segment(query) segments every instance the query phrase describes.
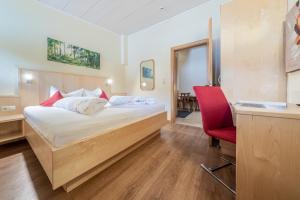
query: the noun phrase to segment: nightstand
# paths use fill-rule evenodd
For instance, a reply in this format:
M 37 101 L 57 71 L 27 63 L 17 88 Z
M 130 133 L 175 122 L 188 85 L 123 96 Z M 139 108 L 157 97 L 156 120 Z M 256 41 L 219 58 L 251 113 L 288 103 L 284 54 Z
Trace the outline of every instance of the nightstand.
M 20 140 L 24 138 L 24 116 L 21 114 L 15 114 L 17 115 L 12 115 L 0 116 L 0 144 L 3 144 L 15 141 Z

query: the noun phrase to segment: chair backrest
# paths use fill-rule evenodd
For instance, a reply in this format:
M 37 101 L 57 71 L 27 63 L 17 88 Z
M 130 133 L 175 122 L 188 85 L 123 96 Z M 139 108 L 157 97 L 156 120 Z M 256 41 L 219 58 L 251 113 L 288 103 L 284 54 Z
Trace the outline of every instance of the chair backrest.
M 194 86 L 193 88 L 196 95 L 197 99 L 201 112 L 204 131 L 207 133 L 207 131 L 217 129 L 229 127 L 232 127 L 233 125 L 232 115 L 230 107 L 220 87 L 202 86 Z

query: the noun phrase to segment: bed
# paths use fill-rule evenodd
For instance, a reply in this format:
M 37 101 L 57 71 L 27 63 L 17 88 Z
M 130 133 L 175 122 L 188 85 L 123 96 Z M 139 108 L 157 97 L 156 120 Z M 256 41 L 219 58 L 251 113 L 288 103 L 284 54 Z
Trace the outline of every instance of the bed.
M 22 81 L 21 86 L 21 102 L 24 107 L 24 114 L 26 118 L 24 128 L 25 136 L 47 175 L 52 185 L 53 190 L 63 186 L 66 191 L 70 191 L 105 169 L 152 138 L 160 133 L 160 128 L 167 123 L 167 117 L 164 106 L 160 104 L 148 105 L 133 105 L 111 106 L 92 116 L 87 116 L 58 108 L 47 108 L 39 106 L 31 106 L 36 104 L 31 104 L 28 100 L 37 99 L 41 102 L 41 92 L 34 93 L 33 90 L 39 91 L 42 88 L 47 88 L 54 83 L 49 80 L 70 85 L 64 76 L 72 76 L 72 81 L 77 80 L 76 75 L 62 74 L 51 72 L 43 72 L 28 70 L 21 70 L 21 78 L 24 73 L 33 73 L 37 80 L 41 80 L 41 77 L 53 77 L 42 82 L 36 81 L 29 85 Z M 93 85 L 89 79 L 85 77 L 88 82 L 90 87 L 102 87 L 99 80 Z M 78 80 L 83 81 L 80 76 Z M 94 80 L 95 76 L 90 78 Z M 84 81 L 81 85 L 84 87 Z M 34 94 L 39 96 L 32 96 Z
M 77 113 L 60 108 L 37 106 L 29 106 L 24 109 L 24 114 L 26 118 L 26 122 L 49 143 L 56 148 L 61 148 L 67 145 L 78 141 L 79 140 L 107 133 L 115 129 L 121 128 L 129 124 L 131 124 L 156 115 L 165 111 L 165 106 L 162 104 L 155 104 L 153 105 L 132 105 L 110 106 L 91 116 Z

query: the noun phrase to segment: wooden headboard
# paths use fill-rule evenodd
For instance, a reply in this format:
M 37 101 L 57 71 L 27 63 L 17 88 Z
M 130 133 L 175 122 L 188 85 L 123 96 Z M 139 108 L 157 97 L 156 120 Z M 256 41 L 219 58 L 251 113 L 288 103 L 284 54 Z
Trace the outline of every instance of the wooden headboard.
M 98 87 L 105 91 L 109 95 L 111 95 L 111 90 L 110 86 L 106 84 L 107 77 L 101 77 L 81 75 L 72 74 L 56 72 L 42 71 L 37 70 L 25 69 L 21 68 L 19 71 L 20 75 L 20 89 L 21 105 L 22 111 L 24 107 L 34 105 L 38 105 L 49 97 L 49 90 L 51 86 L 54 86 L 64 91 L 64 92 L 68 92 L 79 89 L 84 88 L 92 90 Z M 25 75 L 31 74 L 33 78 L 31 82 L 26 82 Z

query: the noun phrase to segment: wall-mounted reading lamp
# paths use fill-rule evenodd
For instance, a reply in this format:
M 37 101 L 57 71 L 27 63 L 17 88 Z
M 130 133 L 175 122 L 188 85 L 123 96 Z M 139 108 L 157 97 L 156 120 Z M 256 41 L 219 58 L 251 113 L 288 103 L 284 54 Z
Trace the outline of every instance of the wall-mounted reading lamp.
M 25 75 L 24 73 L 24 78 L 23 76 L 25 83 L 30 84 L 32 84 L 33 80 L 33 75 L 30 73 L 26 73 Z
M 109 86 L 111 86 L 113 83 L 113 79 L 107 79 L 106 81 L 106 85 Z

